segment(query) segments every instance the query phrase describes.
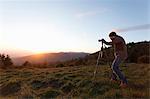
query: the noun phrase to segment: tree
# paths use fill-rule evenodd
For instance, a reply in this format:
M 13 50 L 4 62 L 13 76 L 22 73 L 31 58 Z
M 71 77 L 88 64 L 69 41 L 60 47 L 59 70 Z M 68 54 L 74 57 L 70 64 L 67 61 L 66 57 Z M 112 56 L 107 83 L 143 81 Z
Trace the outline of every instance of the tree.
M 0 66 L 3 66 L 2 57 L 1 53 L 0 56 Z
M 13 65 L 13 63 L 10 57 L 8 56 L 10 55 L 5 56 L 4 54 L 0 54 L 0 65 L 3 66 L 8 66 Z
M 1 60 L 4 64 L 5 59 L 5 55 L 3 53 L 1 56 Z
M 24 66 L 28 66 L 32 64 L 28 61 L 26 61 L 21 65 Z
M 3 66 L 4 66 L 5 56 L 4 54 L 0 54 L 0 65 Z
M 4 65 L 7 66 L 13 65 L 13 63 L 10 57 L 8 56 L 10 55 L 7 55 L 4 61 Z

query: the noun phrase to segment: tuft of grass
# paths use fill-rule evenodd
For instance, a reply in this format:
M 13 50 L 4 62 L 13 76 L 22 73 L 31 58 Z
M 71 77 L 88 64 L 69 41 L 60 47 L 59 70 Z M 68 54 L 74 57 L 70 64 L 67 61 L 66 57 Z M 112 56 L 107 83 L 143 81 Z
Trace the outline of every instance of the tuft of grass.
M 102 96 L 107 99 L 107 98 L 113 98 L 113 99 L 122 99 L 123 97 L 125 98 L 127 98 L 127 97 L 124 97 L 121 91 L 121 90 L 118 89 L 112 89 L 106 92 L 105 92 L 105 94 Z M 128 98 L 129 98 L 129 97 Z
M 55 98 L 61 94 L 59 91 L 50 89 L 50 90 L 42 94 L 41 94 L 40 98 L 41 96 L 41 99 L 48 99 Z
M 86 87 L 91 85 L 92 83 L 92 81 L 87 79 L 83 79 L 85 80 L 81 80 L 81 81 L 77 83 L 77 86 L 81 88 L 82 87 Z
M 57 89 L 64 85 L 64 82 L 60 80 L 55 78 L 51 78 L 47 83 L 49 84 L 47 85 L 53 88 Z
M 25 95 L 20 98 L 22 99 L 34 99 L 34 97 L 30 95 Z
M 23 71 L 25 72 L 21 72 L 19 75 L 20 77 L 24 77 L 24 78 L 32 76 L 32 73 L 27 71 Z
M 69 82 L 70 83 L 65 84 L 61 89 L 64 93 L 68 93 L 72 91 L 70 90 L 73 90 L 74 86 L 73 84 Z
M 46 82 L 41 81 L 37 80 L 35 80 L 31 82 L 31 85 L 32 89 L 36 90 L 47 86 Z
M 102 95 L 110 89 L 111 88 L 107 85 L 102 84 L 104 83 L 100 83 L 96 82 L 96 84 L 95 82 L 91 88 L 90 88 L 89 92 L 89 96 L 94 97 L 99 96 L 97 95 Z
M 12 95 L 20 90 L 21 90 L 21 83 L 19 82 L 8 82 L 10 83 L 6 83 L 1 86 L 0 91 L 0 95 L 3 96 Z

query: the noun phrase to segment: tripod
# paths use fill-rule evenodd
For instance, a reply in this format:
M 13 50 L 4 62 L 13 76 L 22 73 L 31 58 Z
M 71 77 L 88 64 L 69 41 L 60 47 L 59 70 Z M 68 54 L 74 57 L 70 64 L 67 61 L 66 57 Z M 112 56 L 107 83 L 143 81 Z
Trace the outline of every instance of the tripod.
M 102 42 L 102 46 L 100 51 L 99 52 L 96 64 L 94 72 L 93 78 L 95 78 L 97 72 L 97 68 L 99 64 L 99 59 L 103 57 L 103 47 L 104 43 L 101 41 Z

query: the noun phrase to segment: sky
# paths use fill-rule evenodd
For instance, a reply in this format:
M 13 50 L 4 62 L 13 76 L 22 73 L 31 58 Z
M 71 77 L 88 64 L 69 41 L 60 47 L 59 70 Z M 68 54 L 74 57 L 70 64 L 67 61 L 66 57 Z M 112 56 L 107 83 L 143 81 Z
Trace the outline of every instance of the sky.
M 0 53 L 6 53 L 14 57 L 23 56 L 35 53 L 60 52 L 86 52 L 91 53 L 95 52 L 99 50 L 101 46 L 98 40 L 103 38 L 110 42 L 109 36 L 108 38 L 109 33 L 113 30 L 120 29 L 124 29 L 136 26 L 146 25 L 150 25 L 150 0 L 0 0 Z M 150 29 L 140 29 L 142 30 L 127 31 L 116 33 L 122 36 L 128 42 L 137 42 L 146 40 L 150 40 Z

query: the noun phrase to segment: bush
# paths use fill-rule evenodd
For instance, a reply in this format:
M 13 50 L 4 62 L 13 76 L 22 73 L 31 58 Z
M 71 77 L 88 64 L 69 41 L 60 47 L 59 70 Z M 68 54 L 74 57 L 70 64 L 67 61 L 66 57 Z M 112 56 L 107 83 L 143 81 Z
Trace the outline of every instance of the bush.
M 22 65 L 23 66 L 31 66 L 31 63 L 29 61 L 25 61 Z
M 150 56 L 146 55 L 142 56 L 138 58 L 138 63 L 150 63 Z

